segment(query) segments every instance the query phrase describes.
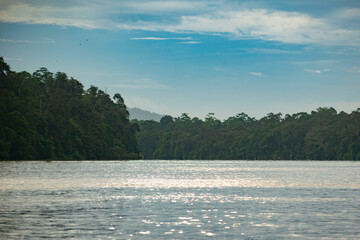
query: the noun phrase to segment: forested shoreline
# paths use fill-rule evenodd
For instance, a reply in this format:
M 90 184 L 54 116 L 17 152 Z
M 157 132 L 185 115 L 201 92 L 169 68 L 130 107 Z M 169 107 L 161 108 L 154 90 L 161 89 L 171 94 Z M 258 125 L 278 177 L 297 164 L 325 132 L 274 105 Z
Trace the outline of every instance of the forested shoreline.
M 46 159 L 69 160 L 92 159 L 96 160 L 109 159 L 137 159 L 141 158 L 137 145 L 135 133 L 139 130 L 137 125 L 130 122 L 128 111 L 120 94 L 114 94 L 113 101 L 107 93 L 93 86 L 85 90 L 80 82 L 60 72 L 53 74 L 43 67 L 32 74 L 25 72 L 17 72 L 11 71 L 10 66 L 0 57 L 0 152 L 0 159 L 7 160 L 42 160 Z
M 162 118 L 160 122 L 150 121 L 136 121 L 139 125 L 141 130 L 138 134 L 138 142 L 140 150 L 145 159 L 196 159 L 243 160 L 360 160 L 360 137 L 359 133 L 360 121 L 360 108 L 349 114 L 342 112 L 338 113 L 334 108 L 319 108 L 309 114 L 304 112 L 291 115 L 274 114 L 270 113 L 266 116 L 258 120 L 242 113 L 223 121 L 217 120 L 211 112 L 204 121 L 198 118 L 191 118 L 185 113 L 177 118 L 166 116 Z
M 185 113 L 175 118 L 168 115 L 161 118 L 160 122 L 149 120 L 141 121 L 129 119 L 129 113 L 121 95 L 116 93 L 112 100 L 108 94 L 94 86 L 86 90 L 80 82 L 60 72 L 53 74 L 43 67 L 33 73 L 11 71 L 10 67 L 0 56 L 0 160 L 42 160 L 46 159 L 63 160 L 97 160 L 148 159 L 180 159 L 254 160 L 360 160 L 360 108 L 350 113 L 338 112 L 333 108 L 320 108 L 310 113 L 303 112 L 291 115 L 286 115 L 270 113 L 266 116 L 258 120 L 242 113 L 222 121 L 218 120 L 213 113 L 209 113 L 205 119 L 192 118 Z

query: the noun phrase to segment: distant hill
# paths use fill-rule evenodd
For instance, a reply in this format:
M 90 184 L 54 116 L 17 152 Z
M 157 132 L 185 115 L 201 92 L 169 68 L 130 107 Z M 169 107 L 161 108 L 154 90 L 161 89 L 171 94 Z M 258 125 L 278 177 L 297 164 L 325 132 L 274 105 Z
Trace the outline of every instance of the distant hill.
M 164 116 L 162 115 L 145 110 L 144 110 L 137 108 L 128 108 L 128 110 L 130 114 L 130 118 L 131 120 L 135 119 L 140 120 L 149 120 L 160 121 L 160 119 Z

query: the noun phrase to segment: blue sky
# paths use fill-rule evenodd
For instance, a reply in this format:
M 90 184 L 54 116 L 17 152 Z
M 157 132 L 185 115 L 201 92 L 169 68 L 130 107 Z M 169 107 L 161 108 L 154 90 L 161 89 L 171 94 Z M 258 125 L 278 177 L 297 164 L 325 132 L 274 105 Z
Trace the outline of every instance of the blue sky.
M 208 0 L 198 1 L 170 0 L 166 1 L 66 0 L 1 0 L 0 5 L 0 53 L 15 71 L 34 71 L 44 66 L 52 72 L 64 72 L 82 82 L 86 88 L 94 84 L 112 95 L 118 92 L 123 96 L 127 105 L 174 116 L 184 113 L 202 118 L 211 111 L 221 120 L 243 112 L 258 119 L 270 112 L 287 114 L 314 110 L 319 107 L 334 107 L 339 111 L 350 112 L 360 107 L 360 1 L 342 0 L 293 1 L 283 0 L 214 1 Z

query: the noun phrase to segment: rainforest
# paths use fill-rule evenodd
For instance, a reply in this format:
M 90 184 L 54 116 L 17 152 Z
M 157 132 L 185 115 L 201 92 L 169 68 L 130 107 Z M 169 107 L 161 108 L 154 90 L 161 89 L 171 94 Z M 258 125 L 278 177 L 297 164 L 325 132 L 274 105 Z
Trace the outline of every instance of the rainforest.
M 304 112 L 293 114 L 270 113 L 257 120 L 243 112 L 222 121 L 216 118 L 214 113 L 209 113 L 204 120 L 183 113 L 180 117 L 164 116 L 160 121 L 146 120 L 129 120 L 129 113 L 121 95 L 117 93 L 112 98 L 104 91 L 94 86 L 86 90 L 80 82 L 61 72 L 54 74 L 43 67 L 33 73 L 12 71 L 4 59 L 0 57 L 0 160 L 41 160 L 45 159 L 70 160 L 95 160 L 156 159 L 191 159 L 246 160 L 360 160 L 360 107 L 350 113 L 338 112 L 332 107 L 320 107 L 310 113 Z
M 136 142 L 137 125 L 130 122 L 128 111 L 120 94 L 115 94 L 112 99 L 103 91 L 94 86 L 86 90 L 80 82 L 60 72 L 53 74 L 45 68 L 41 68 L 32 74 L 25 72 L 17 72 L 11 71 L 10 66 L 0 57 L 0 159 L 19 160 L 31 160 L 54 159 L 64 160 L 79 159 L 134 159 L 141 158 Z

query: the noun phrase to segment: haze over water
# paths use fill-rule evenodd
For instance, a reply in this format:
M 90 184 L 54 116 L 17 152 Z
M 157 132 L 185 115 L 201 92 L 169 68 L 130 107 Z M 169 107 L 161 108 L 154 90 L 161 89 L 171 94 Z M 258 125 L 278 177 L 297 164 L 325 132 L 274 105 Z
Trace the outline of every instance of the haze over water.
M 90 238 L 111 239 L 141 239 L 145 238 L 160 239 L 191 239 L 211 237 L 218 239 L 357 239 L 360 235 L 359 225 L 360 219 L 360 162 L 262 161 L 140 161 L 118 162 L 99 161 L 95 162 L 0 162 L 0 239 L 41 238 L 67 238 L 86 239 Z

